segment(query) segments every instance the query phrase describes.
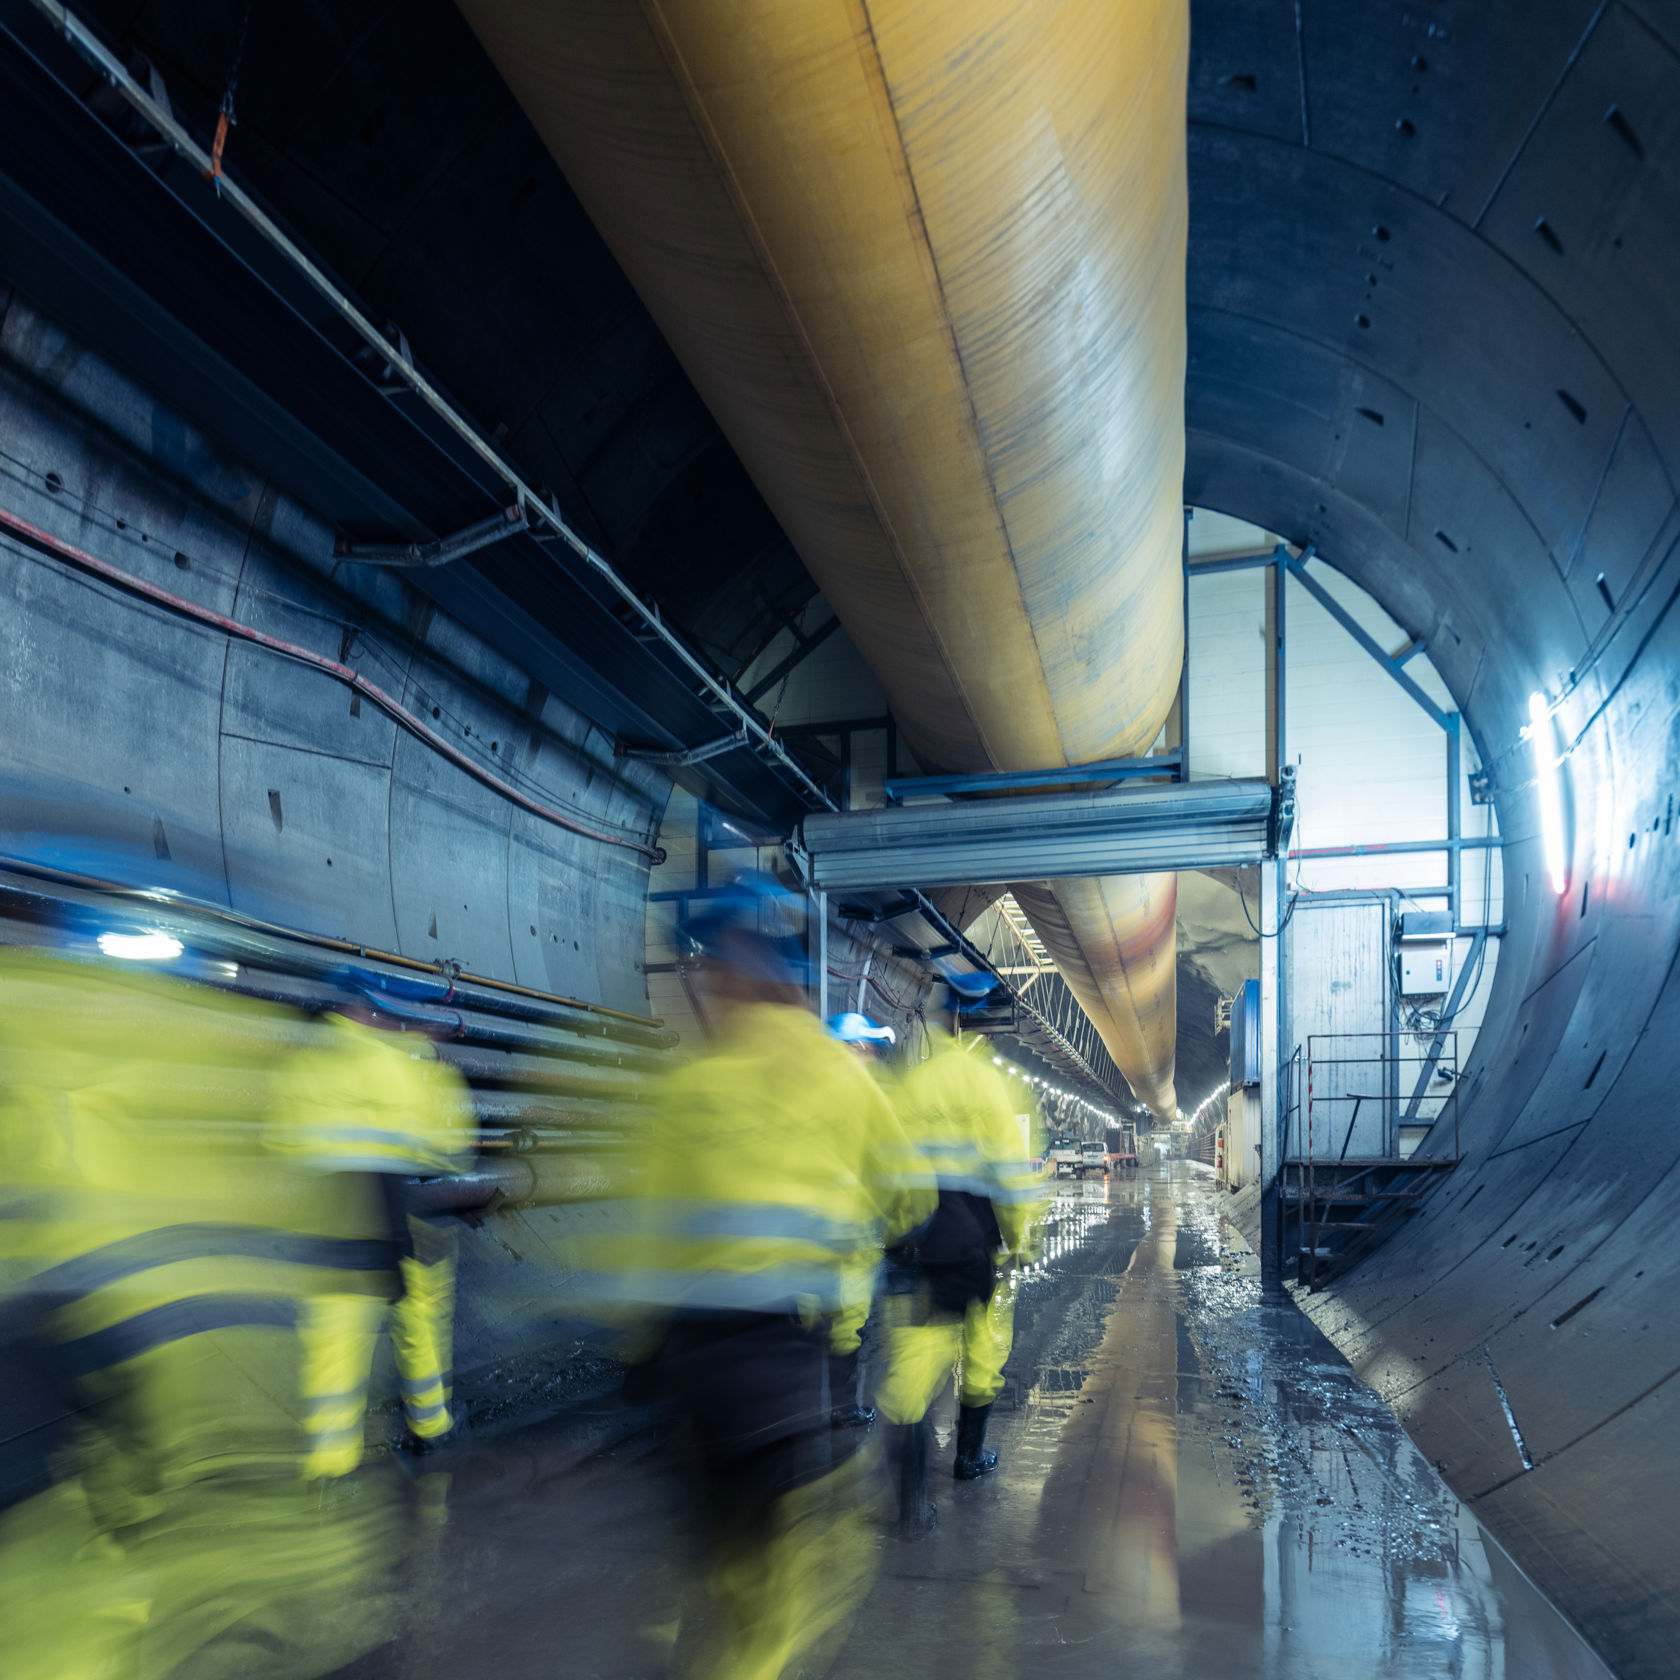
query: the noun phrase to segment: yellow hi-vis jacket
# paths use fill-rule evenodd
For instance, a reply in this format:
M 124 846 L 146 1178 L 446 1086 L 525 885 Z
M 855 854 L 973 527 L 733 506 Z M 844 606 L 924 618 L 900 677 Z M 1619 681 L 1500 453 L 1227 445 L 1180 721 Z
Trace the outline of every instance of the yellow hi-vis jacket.
M 268 1136 L 268 1147 L 302 1166 L 322 1172 L 366 1172 L 421 1176 L 447 1174 L 462 1169 L 473 1142 L 473 1119 L 465 1084 L 455 1069 L 440 1061 L 432 1044 L 420 1033 L 387 1033 L 329 1014 L 319 1023 L 317 1045 L 290 1058 Z
M 976 1038 L 961 1046 L 944 1031 L 931 1031 L 932 1056 L 911 1068 L 897 1084 L 897 1110 L 909 1145 L 919 1158 L 918 1180 L 924 1191 L 962 1191 L 990 1200 L 1006 1250 L 1018 1257 L 1032 1253 L 1044 1190 L 1033 1163 L 1039 1153 L 1038 1122 L 1033 1105 L 994 1065 L 987 1040 Z
M 867 1300 L 874 1267 L 859 1264 L 932 1213 L 935 1197 L 914 1179 L 900 1126 L 878 1084 L 854 1055 L 830 1037 L 816 1017 L 796 1007 L 764 1004 L 741 1007 L 709 1050 L 664 1078 L 651 1094 L 645 1166 L 637 1187 L 636 1238 L 618 1250 L 617 1292 L 651 1311 L 797 1311 L 811 1322 Z
M 394 1262 L 378 1208 L 366 1208 L 325 1178 L 288 1169 L 264 1148 L 278 1074 L 315 1030 L 297 1013 L 142 969 L 114 970 L 26 950 L 0 954 L 0 1274 L 36 1312 L 42 1336 L 58 1343 L 55 1363 L 93 1408 L 82 1417 L 87 1473 L 98 1484 L 101 1519 L 121 1527 L 140 1519 L 171 1487 L 236 1465 L 283 1465 L 297 1453 L 298 1322 L 313 1301 L 327 1294 L 385 1299 Z
M 371 1485 L 344 1503 L 324 1502 L 299 1475 L 309 1443 L 298 1414 L 305 1323 L 326 1300 L 384 1308 L 394 1265 L 383 1207 L 344 1176 L 303 1170 L 265 1146 L 283 1070 L 317 1041 L 317 1027 L 295 1011 L 183 981 L 145 966 L 112 968 L 29 951 L 0 950 L 0 1280 L 76 1406 L 72 1441 L 58 1457 L 59 1484 L 0 1514 L 0 1626 L 5 1629 L 4 1673 L 37 1680 L 69 1676 L 245 1673 L 261 1638 L 265 1673 L 334 1673 L 388 1636 L 385 1606 L 406 1535 L 394 1507 Z
M 273 1113 L 269 1147 L 309 1173 L 365 1185 L 369 1174 L 426 1175 L 459 1170 L 473 1136 L 471 1109 L 464 1082 L 421 1034 L 385 1033 L 330 1015 L 320 1025 L 318 1046 L 291 1057 Z M 303 1361 L 300 1388 L 309 1447 L 303 1468 L 311 1478 L 345 1475 L 361 1461 L 367 1396 L 375 1343 L 384 1315 L 379 1303 L 346 1294 L 314 1300 L 302 1321 Z M 400 1269 L 403 1288 L 389 1315 L 403 1408 L 412 1432 L 433 1439 L 451 1428 L 454 1273 L 453 1243 L 410 1217 Z

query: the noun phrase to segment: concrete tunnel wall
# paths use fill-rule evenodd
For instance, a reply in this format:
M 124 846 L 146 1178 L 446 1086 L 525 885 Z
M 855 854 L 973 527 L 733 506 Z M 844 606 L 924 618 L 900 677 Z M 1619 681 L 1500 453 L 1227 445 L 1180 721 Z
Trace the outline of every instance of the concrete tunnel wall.
M 1680 844 L 1674 798 L 1680 759 L 1680 509 L 1680 349 L 1671 303 L 1680 292 L 1680 32 L 1669 10 L 1623 5 L 1307 9 L 1305 30 L 1212 0 L 1198 7 L 1192 82 L 1188 499 L 1319 545 L 1430 650 L 1496 780 L 1509 927 L 1484 1029 L 1462 1085 L 1463 1163 L 1409 1226 L 1308 1308 L 1400 1415 L 1448 1480 L 1624 1676 L 1670 1674 L 1680 1611 L 1680 1288 L 1680 1132 L 1671 1121 L 1680 1052 Z M 1568 891 L 1551 891 L 1538 830 L 1532 753 L 1519 734 L 1533 689 L 1554 701 L 1572 819 Z
M 625 1010 L 647 1013 L 643 928 L 648 858 L 574 835 L 523 811 L 459 770 L 334 679 L 139 601 L 0 535 L 0 712 L 6 730 L 0 780 L 0 853 L 137 884 L 167 887 L 283 925 Z M 660 772 L 613 757 L 611 739 L 388 572 L 333 564 L 333 532 L 66 337 L 24 299 L 0 293 L 0 505 L 132 575 L 357 668 L 503 776 L 592 826 L 645 839 L 657 832 L 671 785 Z M 503 1209 L 463 1225 L 456 1365 L 463 1374 L 495 1366 L 499 1403 L 588 1377 L 590 1366 L 538 1356 L 568 1329 L 554 1296 L 591 1209 Z

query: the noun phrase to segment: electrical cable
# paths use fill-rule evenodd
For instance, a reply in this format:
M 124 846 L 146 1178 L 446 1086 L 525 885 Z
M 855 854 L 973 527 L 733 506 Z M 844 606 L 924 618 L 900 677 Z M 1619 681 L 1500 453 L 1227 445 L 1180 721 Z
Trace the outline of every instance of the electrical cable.
M 255 581 L 242 572 L 231 572 L 206 563 L 198 553 L 176 549 L 177 556 L 184 555 L 196 576 L 227 588 L 237 601 L 249 596 L 342 633 L 349 629 L 352 639 L 400 685 L 405 685 L 438 715 L 466 735 L 471 732 L 459 713 L 427 686 L 413 664 L 385 647 L 369 625 L 348 623 L 347 613 L 327 611 Z M 174 539 L 160 538 L 140 525 L 116 517 L 110 510 L 66 485 L 58 485 L 52 492 L 77 504 L 85 521 L 98 525 L 111 541 L 167 553 Z M 523 788 L 543 802 L 550 795 L 544 785 L 510 760 L 502 771 L 503 778 Z M 0 448 L 0 461 L 18 469 L 24 488 L 34 490 L 32 481 L 40 477 L 38 468 Z M 571 749 L 587 770 L 599 768 Z M 571 745 L 552 736 L 553 743 L 564 751 Z
M 27 546 L 42 551 L 125 592 L 136 595 L 168 611 L 327 674 L 370 701 L 396 723 L 486 787 L 535 816 L 565 830 L 600 843 L 637 852 L 656 864 L 665 860 L 665 850 L 647 842 L 593 828 L 537 800 L 473 760 L 398 701 L 350 667 L 301 646 L 276 637 L 150 583 L 56 537 L 5 508 L 0 508 L 0 528 Z
M 1244 890 L 1239 881 L 1237 888 L 1246 919 L 1257 938 L 1262 940 L 1278 938 L 1289 924 L 1301 893 L 1299 887 L 1289 896 L 1286 908 L 1277 928 L 1270 932 L 1262 930 L 1256 923 L 1248 907 Z
M 1252 931 L 1262 941 L 1280 937 L 1289 925 L 1302 892 L 1301 879 L 1304 863 L 1301 852 L 1305 849 L 1298 846 L 1294 848 L 1295 864 L 1295 883 L 1293 889 L 1288 891 L 1283 913 L 1276 929 L 1268 933 L 1259 927 L 1249 909 L 1241 880 L 1236 883 L 1245 917 Z M 1297 794 L 1294 828 L 1296 835 L 1305 834 L 1299 792 Z
M 867 983 L 892 1009 L 905 1016 L 911 1015 L 915 1006 L 906 1003 L 895 996 L 872 975 L 862 977 Z M 827 970 L 830 977 L 855 984 L 861 976 L 852 974 L 830 964 Z

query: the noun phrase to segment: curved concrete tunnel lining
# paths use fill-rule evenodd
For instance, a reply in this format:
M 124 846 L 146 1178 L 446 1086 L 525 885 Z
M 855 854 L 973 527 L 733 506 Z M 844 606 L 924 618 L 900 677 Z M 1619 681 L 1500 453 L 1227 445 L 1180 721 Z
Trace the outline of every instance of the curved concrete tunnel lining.
M 1412 193 L 1279 140 L 1193 128 L 1193 259 L 1187 496 L 1320 545 L 1430 647 L 1495 775 L 1506 856 L 1510 928 L 1465 1111 L 1465 1163 L 1417 1221 L 1310 1308 L 1386 1395 L 1459 1491 L 1497 1514 L 1506 1543 L 1626 1673 L 1663 1672 L 1673 1521 L 1637 1472 L 1662 1442 L 1669 1363 L 1640 1327 L 1666 1321 L 1650 1280 L 1670 1274 L 1656 1231 L 1680 1162 L 1649 1114 L 1667 1103 L 1676 873 L 1662 843 L 1671 826 L 1673 623 L 1674 478 L 1630 393 L 1674 368 L 1670 349 L 1610 367 L 1603 339 L 1579 329 L 1580 282 L 1523 220 L 1500 210 L 1478 234 Z M 1563 772 L 1575 792 L 1569 893 L 1556 898 L 1546 879 L 1521 728 L 1534 689 L 1559 703 L 1560 742 L 1587 731 Z M 1257 167 L 1281 222 L 1299 217 L 1338 258 L 1308 264 L 1289 240 L 1227 233 L 1252 224 Z M 1373 307 L 1344 300 L 1377 255 L 1390 257 Z M 1467 334 L 1458 357 L 1440 355 L 1437 328 L 1459 320 Z M 1637 340 L 1638 311 L 1618 317 L 1612 339 Z M 1543 1475 L 1525 1468 L 1503 1401 Z M 1570 232 L 1554 193 L 1533 207 Z M 1583 137 L 1583 158 L 1603 156 L 1600 139 Z M 1638 213 L 1621 186 L 1620 225 Z

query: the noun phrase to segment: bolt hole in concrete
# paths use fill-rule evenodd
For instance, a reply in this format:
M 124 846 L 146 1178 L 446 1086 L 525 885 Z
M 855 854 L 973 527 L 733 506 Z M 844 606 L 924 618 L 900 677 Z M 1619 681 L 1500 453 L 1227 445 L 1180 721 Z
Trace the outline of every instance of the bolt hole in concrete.
M 933 1409 L 938 1529 L 919 1543 L 884 1538 L 872 1504 L 865 1507 L 875 1577 L 861 1608 L 832 1632 L 804 1673 L 842 1680 L 1147 1676 L 1152 1680 L 1427 1680 L 1452 1675 L 1606 1680 L 1608 1672 L 1455 1498 L 1386 1408 L 1289 1297 L 1263 1293 L 1251 1238 L 1228 1221 L 1228 1197 L 1199 1162 L 1169 1161 L 1129 1177 L 1055 1185 L 1041 1263 L 1012 1279 L 1017 1336 L 988 1434 L 1001 1468 L 975 1483 L 951 1480 L 955 1408 L 949 1388 Z M 417 1680 L 440 1673 L 531 1680 L 562 1674 L 616 1680 L 689 1672 L 702 1559 L 695 1537 L 676 1526 L 681 1476 L 655 1416 L 630 1413 L 604 1382 L 560 1404 L 539 1424 L 527 1414 L 475 1432 L 437 1458 L 436 1479 L 447 1479 L 448 1523 L 429 1529 L 426 1580 L 409 1579 L 412 1632 L 339 1680 Z M 879 1431 L 834 1440 L 888 1505 Z M 468 1416 L 506 1413 L 504 1384 L 464 1377 L 456 1393 Z M 877 1379 L 880 1341 L 872 1325 L 864 1336 L 864 1397 Z M 533 1611 L 563 1606 L 563 1624 Z
M 1557 1329 L 1581 1312 L 1602 1294 L 1604 1286 L 1599 1286 L 1550 1322 L 1550 1328 Z

